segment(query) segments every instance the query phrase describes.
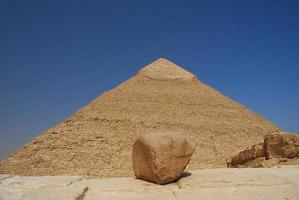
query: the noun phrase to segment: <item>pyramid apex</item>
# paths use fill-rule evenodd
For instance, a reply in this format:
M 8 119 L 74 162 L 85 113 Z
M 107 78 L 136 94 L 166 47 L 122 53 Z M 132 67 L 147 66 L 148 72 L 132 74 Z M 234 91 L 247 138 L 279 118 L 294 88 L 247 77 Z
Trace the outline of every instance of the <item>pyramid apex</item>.
M 141 69 L 138 73 L 144 75 L 147 77 L 152 79 L 165 80 L 191 80 L 196 79 L 196 76 L 179 66 L 170 61 L 165 58 L 160 58 L 155 61 Z
M 172 62 L 165 58 L 161 57 L 154 61 L 155 62 L 168 62 L 172 63 Z

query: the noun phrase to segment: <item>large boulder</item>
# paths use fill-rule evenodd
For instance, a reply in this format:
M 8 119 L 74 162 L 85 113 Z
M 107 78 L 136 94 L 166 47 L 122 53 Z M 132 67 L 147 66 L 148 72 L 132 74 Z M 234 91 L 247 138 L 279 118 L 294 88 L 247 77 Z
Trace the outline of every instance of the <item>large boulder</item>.
M 194 145 L 190 141 L 188 134 L 184 133 L 176 132 L 154 132 L 152 133 L 147 133 L 140 136 L 135 142 L 133 148 L 133 160 L 132 158 L 134 174 L 137 178 L 160 184 L 164 184 L 176 181 L 179 178 L 189 162 L 192 155 L 195 149 Z
M 285 134 L 275 133 L 277 134 L 272 134 L 266 135 L 264 141 L 265 155 L 266 159 L 277 158 L 288 158 L 288 159 L 292 158 L 299 157 L 299 135 L 297 134 Z

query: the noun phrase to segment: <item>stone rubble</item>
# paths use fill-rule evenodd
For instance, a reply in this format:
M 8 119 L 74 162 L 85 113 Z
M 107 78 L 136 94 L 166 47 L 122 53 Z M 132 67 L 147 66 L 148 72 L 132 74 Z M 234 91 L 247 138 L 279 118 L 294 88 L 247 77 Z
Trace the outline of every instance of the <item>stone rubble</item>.
M 227 160 L 227 166 L 230 167 L 271 167 L 276 165 L 285 164 L 299 164 L 299 134 L 290 134 L 283 132 L 278 133 L 267 134 L 264 138 L 264 143 L 257 144 L 252 146 L 252 147 L 238 153 Z

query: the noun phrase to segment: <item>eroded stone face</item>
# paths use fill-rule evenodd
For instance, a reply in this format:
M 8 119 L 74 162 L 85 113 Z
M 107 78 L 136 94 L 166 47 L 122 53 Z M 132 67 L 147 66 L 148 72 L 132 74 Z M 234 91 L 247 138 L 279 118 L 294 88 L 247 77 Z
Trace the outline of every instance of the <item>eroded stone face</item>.
M 279 133 L 274 133 L 266 135 L 264 139 L 264 143 L 257 144 L 252 146 L 252 147 L 238 153 L 227 160 L 227 166 L 230 167 L 272 167 L 278 165 L 285 165 L 298 164 L 299 158 L 299 134 L 290 134 L 282 132 L 277 132 Z
M 138 138 L 134 144 L 133 149 L 133 167 L 134 173 L 137 178 L 160 184 L 164 184 L 176 181 L 179 178 L 189 162 L 192 155 L 195 149 L 193 144 L 190 141 L 186 133 L 172 132 L 156 132 L 152 133 L 148 133 L 144 134 Z
M 297 134 L 270 134 L 265 136 L 264 142 L 264 146 L 266 155 L 266 159 L 277 158 L 292 158 L 299 157 L 299 135 Z
M 247 162 L 252 161 L 258 158 L 263 157 L 264 157 L 264 152 L 263 143 L 259 143 L 261 144 L 253 145 L 249 150 L 249 148 L 243 151 L 242 151 L 236 155 L 231 158 L 231 163 L 229 164 L 233 167 L 243 164 Z

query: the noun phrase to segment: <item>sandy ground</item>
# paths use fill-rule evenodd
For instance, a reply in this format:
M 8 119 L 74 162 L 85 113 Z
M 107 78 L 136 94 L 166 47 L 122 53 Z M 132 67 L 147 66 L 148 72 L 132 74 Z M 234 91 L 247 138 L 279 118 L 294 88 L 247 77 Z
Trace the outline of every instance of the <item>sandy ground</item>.
M 170 199 L 174 200 L 195 199 L 230 199 L 228 200 L 240 199 L 244 200 L 251 199 L 284 200 L 299 199 L 299 165 L 294 166 L 281 166 L 273 168 L 249 168 L 237 169 L 231 168 L 198 170 L 187 173 L 178 182 L 162 186 L 131 178 L 111 178 L 99 179 L 92 177 L 68 176 L 44 176 L 40 177 L 26 176 L 28 177 L 20 176 L 0 175 L 0 200 L 31 200 L 36 199 L 53 200 L 82 199 L 86 200 L 107 199 L 120 199 L 124 200 L 128 199 L 132 200 L 137 199 Z

